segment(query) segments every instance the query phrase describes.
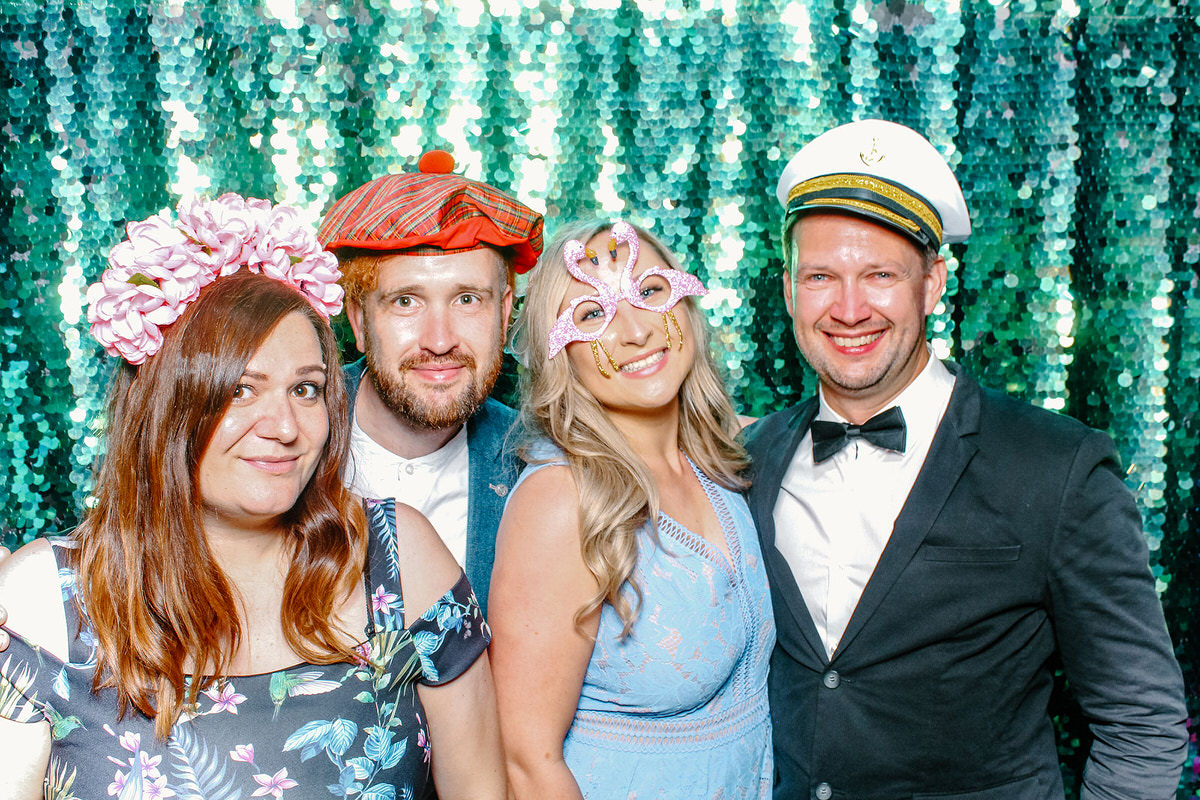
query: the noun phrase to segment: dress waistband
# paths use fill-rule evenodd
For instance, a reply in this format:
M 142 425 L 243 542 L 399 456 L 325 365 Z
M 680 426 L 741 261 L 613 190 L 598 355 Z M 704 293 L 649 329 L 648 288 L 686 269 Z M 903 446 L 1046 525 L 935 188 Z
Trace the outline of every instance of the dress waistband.
M 758 696 L 744 701 L 717 714 L 697 717 L 657 717 L 605 711 L 577 711 L 568 735 L 572 738 L 609 749 L 643 751 L 669 747 L 673 750 L 703 750 L 746 735 L 750 731 L 769 722 L 766 691 Z

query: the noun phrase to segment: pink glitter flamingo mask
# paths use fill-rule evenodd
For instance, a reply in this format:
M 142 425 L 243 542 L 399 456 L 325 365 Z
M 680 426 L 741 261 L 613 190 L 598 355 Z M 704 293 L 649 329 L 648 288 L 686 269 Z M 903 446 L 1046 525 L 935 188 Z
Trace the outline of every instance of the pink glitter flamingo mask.
M 602 268 L 596 255 L 577 240 L 570 240 L 564 248 L 564 263 L 570 274 L 578 280 L 595 288 L 596 293 L 575 298 L 559 316 L 548 335 L 548 357 L 553 358 L 571 342 L 590 342 L 600 373 L 609 377 L 599 360 L 598 343 L 616 314 L 621 299 L 638 308 L 662 313 L 667 335 L 667 347 L 671 347 L 671 337 L 667 322 L 668 317 L 674 322 L 682 345 L 682 332 L 671 309 L 686 296 L 703 296 L 708 292 L 699 279 L 676 269 L 653 266 L 645 270 L 635 280 L 633 276 L 640 250 L 640 243 L 634 227 L 623 221 L 618 221 L 612 226 L 608 253 L 613 264 L 612 268 Z M 629 253 L 624 267 L 618 270 L 616 247 L 622 243 L 628 246 Z M 597 268 L 597 275 L 591 275 L 579 266 L 586 258 Z M 605 349 L 610 364 L 615 370 L 619 368 Z

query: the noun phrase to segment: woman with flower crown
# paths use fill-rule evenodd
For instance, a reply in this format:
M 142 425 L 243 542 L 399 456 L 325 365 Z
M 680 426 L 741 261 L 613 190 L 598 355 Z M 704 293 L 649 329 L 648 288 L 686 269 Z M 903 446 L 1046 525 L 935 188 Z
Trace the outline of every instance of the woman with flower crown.
M 705 320 L 691 300 L 706 291 L 649 233 L 623 222 L 565 225 L 531 273 L 516 342 L 524 362 L 522 415 L 526 427 L 540 437 L 524 448 L 529 465 L 512 493 L 499 530 L 488 612 L 495 636 L 491 647 L 510 784 L 516 798 L 676 798 L 680 800 L 769 798 L 772 778 L 771 729 L 767 709 L 766 674 L 775 635 L 767 582 L 752 520 L 741 494 L 746 455 L 735 439 L 740 426 L 708 351 Z
M 127 239 L 113 248 L 109 268 L 88 293 L 90 330 L 111 355 L 121 355 L 109 401 L 107 451 L 86 518 L 68 537 L 30 543 L 0 565 L 0 602 L 9 608 L 12 645 L 0 659 L 0 798 L 137 798 L 314 797 L 413 798 L 422 795 L 432 770 L 441 798 L 504 797 L 505 789 L 493 692 L 486 652 L 489 633 L 469 584 L 427 521 L 411 508 L 377 500 L 363 504 L 344 489 L 339 476 L 348 446 L 348 402 L 328 317 L 342 307 L 336 262 L 289 208 L 227 194 L 216 201 L 182 202 L 175 220 L 161 215 L 128 226 Z

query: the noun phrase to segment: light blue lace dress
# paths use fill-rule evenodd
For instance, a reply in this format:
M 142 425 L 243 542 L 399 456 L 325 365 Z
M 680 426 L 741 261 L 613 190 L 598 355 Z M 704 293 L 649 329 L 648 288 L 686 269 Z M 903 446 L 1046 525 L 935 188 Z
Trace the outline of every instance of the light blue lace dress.
M 716 485 L 692 464 L 724 532 L 731 559 L 663 513 L 658 516 L 659 547 L 647 524 L 638 533 L 639 559 L 633 575 L 643 593 L 642 609 L 629 636 L 621 641 L 622 622 L 612 607 L 605 603 L 574 720 L 564 743 L 564 757 L 586 799 L 599 800 L 725 800 L 770 797 L 773 771 L 770 722 L 767 703 L 767 666 L 775 640 L 774 622 L 764 566 L 750 513 L 742 496 Z M 523 478 L 546 465 L 531 465 L 523 472 Z M 626 586 L 625 593 L 634 602 L 633 591 Z

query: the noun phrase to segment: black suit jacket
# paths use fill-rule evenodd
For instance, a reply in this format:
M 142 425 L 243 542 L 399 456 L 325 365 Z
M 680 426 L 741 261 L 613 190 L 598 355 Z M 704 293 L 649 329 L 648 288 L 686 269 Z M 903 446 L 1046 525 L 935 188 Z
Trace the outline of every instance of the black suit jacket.
M 1173 798 L 1187 744 L 1182 679 L 1168 637 L 1134 500 L 1125 488 L 1110 438 L 1075 421 L 982 388 L 953 364 L 957 384 L 933 445 L 831 662 L 825 652 L 789 566 L 775 547 L 774 509 L 781 480 L 817 409 L 816 399 L 766 417 L 747 430 L 747 443 L 756 468 L 750 498 L 771 583 L 778 639 L 769 677 L 777 775 L 775 797 L 870 800 L 935 797 L 945 800 L 1046 800 L 1064 795 L 1047 707 L 1056 655 L 1096 735 L 1085 775 L 1084 798 Z M 863 486 L 862 503 L 871 502 L 871 487 Z

